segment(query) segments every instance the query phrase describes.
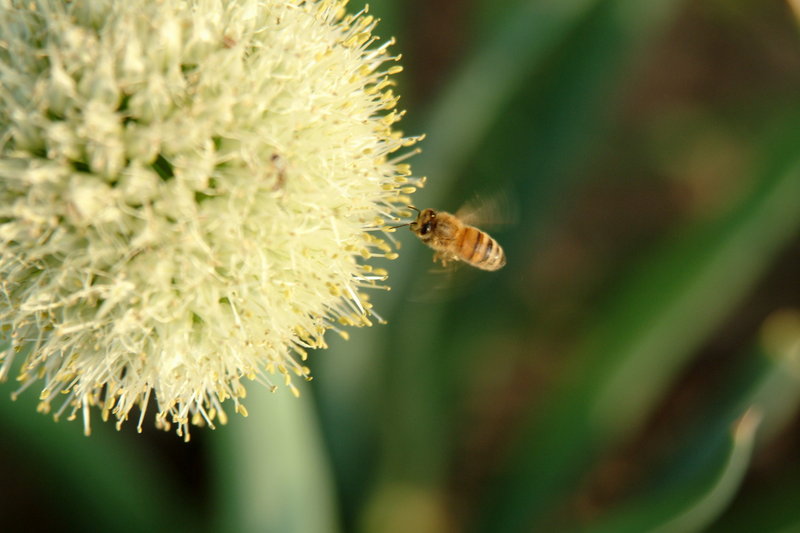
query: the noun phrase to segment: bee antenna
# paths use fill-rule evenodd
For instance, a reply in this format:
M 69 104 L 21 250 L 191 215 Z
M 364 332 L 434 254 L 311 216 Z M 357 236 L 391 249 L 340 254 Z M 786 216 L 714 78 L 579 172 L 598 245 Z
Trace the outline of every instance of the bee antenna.
M 388 226 L 388 228 L 393 229 L 409 226 L 413 223 L 412 222 L 408 222 L 400 225 L 390 226 Z M 420 213 L 419 209 L 411 205 L 406 206 Z

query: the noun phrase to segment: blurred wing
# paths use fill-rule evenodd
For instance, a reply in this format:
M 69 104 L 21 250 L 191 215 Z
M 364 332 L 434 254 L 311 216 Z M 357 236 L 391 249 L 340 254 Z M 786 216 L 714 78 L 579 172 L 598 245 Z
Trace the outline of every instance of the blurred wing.
M 489 228 L 504 225 L 515 224 L 519 218 L 518 203 L 513 201 L 506 190 L 487 197 L 477 195 L 463 205 L 455 214 L 461 221 L 469 225 L 481 228 Z
M 451 300 L 469 293 L 476 275 L 476 270 L 459 261 L 455 261 L 446 267 L 437 264 L 416 278 L 416 283 L 409 296 L 409 301 L 421 303 L 437 303 Z

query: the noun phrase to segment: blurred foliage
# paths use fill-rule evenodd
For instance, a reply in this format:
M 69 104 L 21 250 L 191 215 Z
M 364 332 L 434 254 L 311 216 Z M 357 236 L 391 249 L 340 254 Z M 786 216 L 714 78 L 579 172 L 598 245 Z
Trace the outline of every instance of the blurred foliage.
M 350 341 L 331 339 L 331 349 L 310 355 L 314 376 L 300 400 L 251 388 L 248 418 L 235 417 L 224 429 L 194 431 L 191 444 L 149 428 L 141 435 L 97 422 L 91 438 L 82 437 L 80 426 L 32 415 L 35 397 L 0 402 L 4 530 L 223 531 L 318 532 L 737 531 L 788 531 L 800 528 L 800 423 L 800 58 L 796 21 L 788 4 L 777 0 L 519 0 L 462 2 L 457 0 L 381 0 L 370 5 L 385 35 L 396 35 L 407 64 L 402 86 L 410 133 L 427 132 L 423 153 L 412 160 L 416 174 L 429 176 L 429 186 L 414 198 L 418 205 L 452 210 L 475 196 L 507 198 L 519 214 L 517 223 L 486 228 L 505 246 L 510 264 L 495 274 L 460 269 L 452 277 L 431 272 L 431 252 L 403 231 L 401 259 L 388 265 L 393 291 L 373 298 L 390 325 L 352 332 Z

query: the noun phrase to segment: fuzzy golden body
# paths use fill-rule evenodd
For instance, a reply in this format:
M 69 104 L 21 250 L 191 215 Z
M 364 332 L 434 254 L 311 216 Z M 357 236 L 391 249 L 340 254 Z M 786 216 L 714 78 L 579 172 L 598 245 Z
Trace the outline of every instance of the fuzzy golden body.
M 462 221 L 458 216 L 442 211 L 438 211 L 428 208 L 418 212 L 417 218 L 409 224 L 411 231 L 423 242 L 436 251 L 434 261 L 440 260 L 444 267 L 451 261 L 462 261 L 472 266 L 483 270 L 494 271 L 503 267 L 506 263 L 505 253 L 497 241 L 485 232 Z

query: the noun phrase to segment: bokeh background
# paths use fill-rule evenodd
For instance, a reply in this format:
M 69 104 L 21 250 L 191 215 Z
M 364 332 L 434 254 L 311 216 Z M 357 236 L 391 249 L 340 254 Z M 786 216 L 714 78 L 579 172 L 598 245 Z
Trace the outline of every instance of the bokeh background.
M 800 532 L 800 152 L 800 34 L 789 3 L 779 0 L 381 0 L 370 3 L 383 37 L 396 36 L 406 69 L 399 79 L 407 134 L 427 133 L 422 153 L 411 160 L 415 174 L 428 176 L 428 185 L 413 197 L 418 206 L 453 210 L 475 198 L 501 198 L 507 218 L 487 227 L 506 249 L 509 265 L 495 274 L 461 269 L 450 275 L 432 271 L 431 253 L 403 229 L 401 258 L 387 263 L 392 291 L 373 295 L 373 304 L 390 323 L 352 332 L 350 341 L 330 337 L 331 349 L 310 354 L 314 378 L 297 401 L 285 389 L 273 394 L 250 387 L 247 418 L 236 416 L 223 429 L 194 429 L 189 444 L 146 423 L 140 436 L 132 423 L 118 431 L 95 416 L 92 437 L 84 438 L 80 422 L 59 422 L 35 413 L 36 393 L 29 391 L 12 403 L 13 382 L 0 386 L 0 513 L 3 531 L 255 531 L 275 533 L 396 532 Z

